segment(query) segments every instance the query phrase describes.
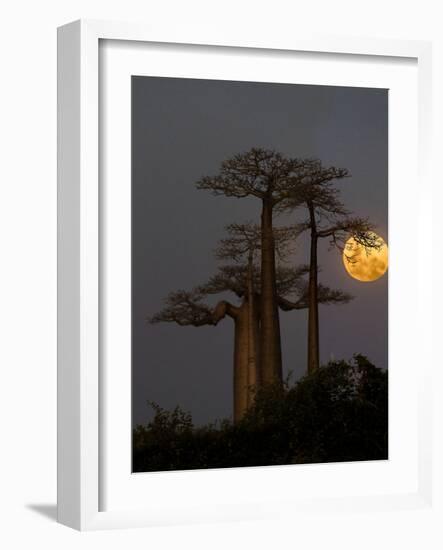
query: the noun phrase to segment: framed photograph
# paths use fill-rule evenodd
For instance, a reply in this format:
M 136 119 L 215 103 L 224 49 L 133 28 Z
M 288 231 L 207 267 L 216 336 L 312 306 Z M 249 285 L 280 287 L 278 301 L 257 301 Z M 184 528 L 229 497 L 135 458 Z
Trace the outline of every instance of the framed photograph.
M 427 278 L 432 261 L 429 160 L 431 51 L 429 43 L 304 36 L 283 37 L 278 41 L 250 38 L 165 36 L 139 25 L 81 20 L 58 29 L 59 334 L 58 379 L 58 520 L 78 530 L 292 516 L 296 513 L 363 511 L 431 507 L 431 409 L 432 317 Z

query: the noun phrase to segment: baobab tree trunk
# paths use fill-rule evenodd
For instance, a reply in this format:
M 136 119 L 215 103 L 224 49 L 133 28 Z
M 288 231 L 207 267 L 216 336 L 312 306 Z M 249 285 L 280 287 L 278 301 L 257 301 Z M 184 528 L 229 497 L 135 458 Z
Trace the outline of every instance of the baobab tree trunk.
M 255 393 L 259 383 L 258 363 L 259 353 L 258 345 L 259 339 L 259 321 L 257 313 L 257 308 L 255 292 L 253 281 L 253 257 L 251 252 L 248 259 L 247 286 L 248 320 L 248 408 L 253 404 L 255 397 Z
M 218 322 L 221 319 L 226 315 L 232 318 L 234 322 L 234 346 L 233 369 L 233 416 L 234 422 L 238 422 L 243 416 L 247 410 L 250 404 L 248 396 L 249 376 L 249 305 L 246 298 L 240 306 L 235 306 L 225 301 L 219 302 L 214 311 L 214 320 Z M 259 325 L 256 319 L 256 325 Z
M 319 327 L 318 304 L 318 264 L 317 253 L 318 237 L 314 209 L 312 204 L 308 204 L 310 219 L 311 232 L 310 253 L 309 287 L 308 302 L 308 373 L 312 373 L 319 368 Z
M 280 331 L 276 286 L 275 251 L 272 215 L 272 201 L 267 198 L 262 201 L 261 228 L 261 290 L 260 313 L 261 317 L 260 332 L 260 372 L 262 384 L 275 383 L 282 383 L 282 365 Z
M 238 422 L 243 416 L 248 408 L 248 366 L 249 347 L 248 342 L 249 338 L 248 321 L 248 305 L 246 301 L 238 308 L 238 311 L 235 320 L 234 364 L 233 381 L 234 407 L 234 422 Z

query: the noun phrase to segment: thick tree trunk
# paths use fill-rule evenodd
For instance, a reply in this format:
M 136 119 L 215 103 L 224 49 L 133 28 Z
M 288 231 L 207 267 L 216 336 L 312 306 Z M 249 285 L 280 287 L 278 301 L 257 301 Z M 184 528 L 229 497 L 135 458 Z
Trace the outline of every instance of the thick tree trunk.
M 250 338 L 249 323 L 250 310 L 247 298 L 246 297 L 240 306 L 234 306 L 226 301 L 219 302 L 214 309 L 214 314 L 213 319 L 217 323 L 227 315 L 233 319 L 234 323 L 234 345 L 233 368 L 233 416 L 234 422 L 238 422 L 243 416 L 251 404 L 248 388 L 250 383 L 249 364 L 250 355 L 249 336 Z M 255 314 L 254 326 L 255 334 L 258 332 L 258 321 L 257 314 Z
M 243 416 L 248 408 L 248 371 L 249 367 L 248 362 L 249 353 L 248 304 L 246 301 L 238 308 L 237 314 L 234 319 L 235 325 L 234 359 L 233 380 L 234 408 L 234 422 L 238 422 Z
M 255 292 L 253 281 L 253 259 L 251 254 L 248 260 L 247 287 L 248 319 L 248 408 L 253 404 L 256 390 L 260 383 L 259 378 L 258 366 L 259 352 L 258 344 L 259 342 L 259 326 L 258 309 L 256 301 Z
M 276 383 L 282 383 L 282 366 L 279 316 L 277 300 L 276 283 L 275 250 L 273 233 L 272 210 L 272 204 L 270 199 L 265 198 L 262 204 L 261 227 L 261 292 L 260 313 L 261 317 L 260 334 L 260 376 L 263 384 Z
M 311 203 L 308 205 L 310 216 L 311 233 L 310 252 L 309 290 L 308 301 L 308 373 L 312 373 L 319 368 L 319 327 L 318 304 L 318 268 L 317 249 L 318 239 L 314 209 Z

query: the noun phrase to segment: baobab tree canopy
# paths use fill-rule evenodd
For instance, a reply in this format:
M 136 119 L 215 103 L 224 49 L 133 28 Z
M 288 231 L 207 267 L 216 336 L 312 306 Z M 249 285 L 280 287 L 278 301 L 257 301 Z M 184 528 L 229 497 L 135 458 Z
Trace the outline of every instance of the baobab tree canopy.
M 218 174 L 214 176 L 206 176 L 197 182 L 197 188 L 209 190 L 214 194 L 240 198 L 251 196 L 277 204 L 287 196 L 289 188 L 293 191 L 294 198 L 298 187 L 301 184 L 310 164 L 309 160 L 290 159 L 275 151 L 255 148 L 248 151 L 234 156 L 223 161 Z
M 355 216 L 345 205 L 341 197 L 342 191 L 340 187 L 341 180 L 345 180 L 345 185 L 352 185 L 351 175 L 348 169 L 331 166 L 325 166 L 317 159 L 310 159 L 305 161 L 304 175 L 298 181 L 298 185 L 288 188 L 287 194 L 278 204 L 278 212 L 293 211 L 303 209 L 301 216 L 306 218 L 294 225 L 294 230 L 300 232 L 314 229 L 319 238 L 329 238 L 333 245 L 343 248 L 344 242 L 352 235 L 363 247 L 372 248 L 378 246 L 376 237 L 374 237 L 374 224 L 367 218 Z

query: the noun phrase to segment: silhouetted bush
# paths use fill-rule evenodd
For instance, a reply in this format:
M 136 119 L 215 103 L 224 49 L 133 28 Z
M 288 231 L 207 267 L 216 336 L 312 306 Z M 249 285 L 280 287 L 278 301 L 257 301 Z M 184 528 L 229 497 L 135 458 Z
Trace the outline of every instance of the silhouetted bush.
M 351 362 L 339 361 L 330 363 L 320 368 L 313 374 L 304 377 L 292 386 L 287 381 L 282 387 L 270 386 L 261 389 L 256 395 L 255 404 L 240 422 L 234 424 L 228 420 L 200 427 L 195 427 L 189 414 L 184 412 L 178 407 L 172 411 L 167 411 L 154 404 L 155 416 L 147 425 L 135 427 L 133 437 L 133 471 L 149 471 L 272 465 L 388 459 L 388 379 L 387 372 L 377 368 L 361 355 L 356 355 Z

